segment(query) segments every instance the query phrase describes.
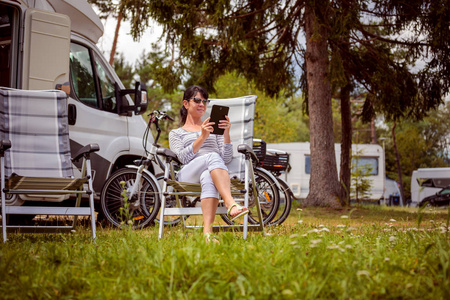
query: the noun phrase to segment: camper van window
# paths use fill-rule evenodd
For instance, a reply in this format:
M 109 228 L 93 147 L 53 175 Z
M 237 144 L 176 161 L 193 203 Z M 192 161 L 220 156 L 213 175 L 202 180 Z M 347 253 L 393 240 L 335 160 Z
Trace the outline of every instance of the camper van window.
M 105 67 L 102 63 L 101 59 L 95 54 L 96 69 L 100 87 L 101 91 L 102 103 L 102 108 L 107 111 L 113 112 L 116 108 L 116 104 L 114 82 L 111 77 L 107 72 Z
M 305 157 L 305 172 L 306 174 L 310 174 L 311 172 L 311 162 L 310 157 L 311 156 L 307 155 Z
M 378 158 L 374 157 L 354 157 L 352 160 L 352 168 L 354 172 L 356 168 L 362 168 L 363 171 L 367 171 L 369 176 L 370 175 L 378 175 Z
M 77 44 L 71 43 L 70 50 L 70 66 L 71 78 L 74 92 L 77 98 L 82 102 L 87 105 L 94 107 L 98 107 L 97 98 L 95 88 L 95 84 L 91 61 L 89 50 L 85 47 Z
M 11 67 L 15 64 L 9 60 L 14 58 L 11 52 L 13 36 L 13 23 L 14 19 L 15 11 L 13 7 L 0 4 L 0 86 L 8 87 L 12 87 L 11 76 Z

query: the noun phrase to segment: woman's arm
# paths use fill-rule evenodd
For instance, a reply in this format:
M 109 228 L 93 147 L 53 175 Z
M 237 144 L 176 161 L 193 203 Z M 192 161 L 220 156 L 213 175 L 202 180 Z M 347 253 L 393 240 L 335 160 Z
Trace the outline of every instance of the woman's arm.
M 186 164 L 192 160 L 196 155 L 193 150 L 193 146 L 191 143 L 188 147 L 184 147 L 183 141 L 181 136 L 180 135 L 176 130 L 172 130 L 169 134 L 169 146 L 172 151 L 176 154 L 177 154 L 178 159 L 184 164 Z

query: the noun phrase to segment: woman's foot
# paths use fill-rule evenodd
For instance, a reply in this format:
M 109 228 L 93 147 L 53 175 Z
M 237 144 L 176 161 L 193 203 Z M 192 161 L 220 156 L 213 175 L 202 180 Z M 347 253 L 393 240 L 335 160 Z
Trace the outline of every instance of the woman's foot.
M 240 205 L 235 202 L 234 204 L 233 204 L 229 207 L 227 212 L 228 216 L 231 220 L 232 221 L 236 219 L 249 213 L 248 209 L 245 207 Z
M 205 241 L 206 243 L 210 243 L 212 242 L 216 244 L 220 244 L 220 241 L 215 237 L 213 233 L 209 232 L 208 233 L 204 233 Z

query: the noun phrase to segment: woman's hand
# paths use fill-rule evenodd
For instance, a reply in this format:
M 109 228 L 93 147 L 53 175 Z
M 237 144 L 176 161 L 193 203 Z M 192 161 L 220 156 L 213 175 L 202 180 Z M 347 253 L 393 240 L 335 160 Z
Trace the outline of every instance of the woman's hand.
M 197 153 L 204 142 L 209 136 L 212 131 L 213 133 L 213 128 L 214 122 L 209 122 L 210 118 L 208 118 L 202 123 L 201 128 L 201 133 L 198 139 L 194 141 L 193 146 L 193 152 L 196 153 Z
M 201 127 L 201 136 L 205 138 L 205 139 L 209 137 L 210 133 L 214 131 L 213 126 L 216 123 L 212 122 L 209 122 L 210 118 L 209 116 L 202 124 Z
M 231 143 L 230 133 L 231 125 L 230 121 L 228 116 L 224 116 L 226 117 L 226 120 L 220 120 L 219 123 L 218 127 L 224 129 L 224 143 Z

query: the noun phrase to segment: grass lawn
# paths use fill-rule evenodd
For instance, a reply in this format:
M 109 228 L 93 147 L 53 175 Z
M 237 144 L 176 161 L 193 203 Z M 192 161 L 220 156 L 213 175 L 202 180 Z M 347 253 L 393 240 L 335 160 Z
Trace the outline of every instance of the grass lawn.
M 158 227 L 152 227 L 139 231 L 98 228 L 96 243 L 91 242 L 89 227 L 80 227 L 73 234 L 9 234 L 9 243 L 0 245 L 0 299 L 258 299 L 450 299 L 450 243 L 448 209 L 429 209 L 419 212 L 417 208 L 363 207 L 337 210 L 319 208 L 293 209 L 290 216 L 282 226 L 266 228 L 266 236 L 258 232 L 250 233 L 247 240 L 243 240 L 241 233 L 223 232 L 218 234 L 221 244 L 206 244 L 199 231 L 185 231 L 180 227 L 166 229 L 163 241 L 157 238 Z

